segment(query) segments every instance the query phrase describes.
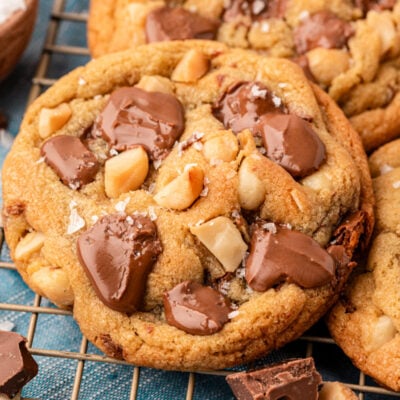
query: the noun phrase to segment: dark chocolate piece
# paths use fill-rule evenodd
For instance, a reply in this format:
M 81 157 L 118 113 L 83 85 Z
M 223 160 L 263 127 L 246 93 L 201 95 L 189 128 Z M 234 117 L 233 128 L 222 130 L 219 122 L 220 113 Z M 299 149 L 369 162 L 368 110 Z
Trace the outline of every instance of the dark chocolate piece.
M 297 52 L 303 54 L 316 47 L 331 48 L 341 48 L 346 45 L 349 38 L 353 35 L 354 31 L 350 23 L 340 18 L 331 12 L 329 11 L 320 11 L 304 19 L 294 30 L 294 40 Z
M 184 111 L 182 106 L 175 96 L 158 92 L 148 92 L 135 87 L 125 87 L 116 90 L 112 93 L 108 102 L 99 117 L 95 130 L 100 130 L 100 134 L 115 150 L 122 151 L 140 145 L 144 147 L 152 161 L 165 158 L 184 129 Z
M 26 339 L 17 333 L 5 331 L 0 331 L 0 393 L 12 398 L 21 390 L 24 385 L 37 375 L 38 371 L 38 366 L 26 347 Z
M 328 283 L 333 279 L 335 272 L 335 262 L 325 249 L 322 248 L 314 239 L 303 233 L 296 231 L 278 227 L 274 233 L 264 229 L 261 223 L 253 232 L 252 237 L 250 254 L 247 260 L 245 278 L 251 288 L 260 292 L 265 291 L 277 284 L 287 281 L 295 283 L 304 288 L 313 288 L 321 286 Z
M 309 358 L 292 360 L 280 364 L 249 372 L 241 372 L 228 375 L 226 379 L 234 394 L 238 400 L 318 400 L 318 389 L 322 381 L 320 374 L 316 371 L 313 359 Z
M 263 83 L 257 82 L 239 82 L 229 88 L 213 107 L 212 111 L 214 116 L 223 123 L 226 129 L 232 129 L 233 133 L 238 133 L 245 129 L 249 129 L 252 131 L 261 116 L 267 113 L 280 112 L 284 112 L 284 107 L 280 99 L 271 92 Z
M 232 311 L 229 301 L 219 292 L 211 288 L 192 281 L 186 281 L 179 284 L 169 291 L 164 294 L 164 301 L 165 315 L 168 323 L 188 333 L 196 335 L 209 335 L 219 331 L 223 328 L 224 324 L 229 321 L 228 314 Z
M 105 216 L 78 238 L 77 245 L 78 258 L 101 301 L 113 310 L 128 313 L 135 312 L 141 308 L 142 302 L 146 287 L 147 277 L 162 250 L 161 243 L 158 238 L 155 224 L 148 217 L 142 216 L 114 214 Z
M 324 162 L 326 155 L 325 146 L 319 137 L 312 128 L 311 124 L 296 115 L 290 114 L 266 114 L 260 118 L 253 130 L 261 136 L 268 158 L 269 158 L 284 168 L 293 176 L 297 178 L 306 176 L 319 169 L 320 165 Z
M 45 162 L 50 166 L 59 177 L 64 184 L 75 190 L 80 188 L 80 187 L 93 181 L 99 168 L 99 164 L 95 155 L 85 147 L 79 138 L 65 135 L 60 135 L 51 138 L 44 143 L 41 148 L 41 155 L 45 157 Z
M 219 27 L 219 22 L 215 20 L 201 16 L 195 13 L 188 11 L 181 7 L 162 7 L 150 12 L 147 17 L 145 27 L 147 43 L 174 40 L 197 39 L 204 39 L 211 40 L 215 39 L 217 31 Z

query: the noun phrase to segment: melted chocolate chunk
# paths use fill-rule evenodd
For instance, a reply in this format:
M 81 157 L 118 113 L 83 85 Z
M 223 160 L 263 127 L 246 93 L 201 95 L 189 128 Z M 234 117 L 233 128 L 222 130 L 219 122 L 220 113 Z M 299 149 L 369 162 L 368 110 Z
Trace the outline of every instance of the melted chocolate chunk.
M 170 8 L 172 7 L 161 7 L 149 13 L 146 19 L 146 23 L 145 27 L 147 43 L 174 40 L 199 39 L 214 40 L 219 26 L 219 22 L 215 20 L 207 18 L 186 10 L 180 7 Z
M 228 314 L 232 311 L 229 301 L 219 292 L 211 288 L 192 281 L 185 281 L 164 294 L 164 301 L 165 315 L 168 323 L 188 333 L 196 335 L 209 335 L 219 331 L 223 328 L 224 324 L 229 321 Z
M 280 99 L 274 95 L 265 85 L 259 82 L 239 82 L 228 89 L 213 107 L 212 110 L 214 116 L 223 123 L 226 129 L 231 129 L 236 134 L 245 129 L 249 129 L 252 131 L 261 116 L 267 113 L 280 112 L 284 112 L 284 107 Z
M 253 400 L 257 399 L 270 400 L 293 400 L 297 399 L 306 400 L 318 400 L 318 389 L 322 381 L 320 374 L 316 371 L 313 359 L 309 358 L 293 360 L 259 370 L 248 372 L 241 372 L 228 375 L 226 379 L 237 399 L 244 400 Z
M 231 0 L 226 8 L 222 19 L 227 22 L 233 21 L 240 16 L 246 16 L 250 17 L 252 21 L 259 21 L 263 19 L 274 18 L 281 18 L 284 16 L 286 9 L 286 0 Z
M 272 233 L 263 229 L 261 225 L 261 227 L 256 228 L 252 236 L 250 255 L 246 263 L 246 280 L 251 288 L 260 292 L 265 291 L 277 284 L 285 281 L 295 283 L 304 288 L 312 288 L 321 286 L 328 283 L 333 279 L 335 271 L 335 262 L 325 249 L 322 248 L 315 240 L 303 233 L 278 227 L 276 233 Z
M 369 222 L 367 213 L 363 210 L 359 210 L 350 215 L 347 215 L 335 231 L 334 236 L 336 240 L 336 244 L 340 244 L 344 246 L 348 254 L 352 255 L 360 245 L 361 250 L 365 244 L 362 240 L 361 240 L 363 236 L 369 237 L 370 234 L 369 229 Z
M 293 177 L 305 177 L 318 169 L 325 159 L 326 153 L 324 144 L 312 128 L 310 124 L 297 116 L 292 114 L 266 114 L 260 118 L 254 129 L 262 138 L 265 149 L 269 158 L 287 170 Z
M 21 390 L 24 385 L 37 375 L 38 371 L 38 366 L 26 347 L 26 339 L 17 333 L 5 331 L 0 331 L 0 393 L 12 398 Z
M 392 10 L 396 3 L 396 0 L 355 0 L 355 5 L 362 10 L 363 14 L 367 14 L 370 10 L 380 11 L 387 10 Z
M 297 52 L 303 54 L 317 47 L 329 48 L 341 48 L 347 44 L 349 37 L 353 35 L 354 31 L 350 23 L 338 17 L 330 11 L 320 11 L 310 16 L 302 21 L 299 26 L 294 29 L 294 40 Z
M 173 95 L 157 92 L 148 92 L 138 88 L 125 87 L 116 90 L 112 93 L 108 102 L 100 115 L 95 129 L 100 131 L 104 139 L 118 151 L 122 151 L 140 145 L 144 147 L 153 161 L 165 158 L 184 129 L 184 111 L 180 102 Z
M 51 138 L 44 143 L 41 148 L 41 155 L 45 157 L 45 162 L 54 170 L 64 184 L 69 186 L 72 189 L 79 189 L 80 187 L 93 181 L 99 168 L 99 164 L 95 155 L 85 147 L 79 138 L 65 135 L 60 135 Z
M 145 291 L 148 275 L 162 250 L 161 244 L 158 238 L 155 224 L 148 217 L 140 216 L 128 216 L 117 214 L 105 216 L 78 238 L 77 245 L 78 258 L 101 301 L 113 310 L 127 313 L 131 313 L 140 309 Z

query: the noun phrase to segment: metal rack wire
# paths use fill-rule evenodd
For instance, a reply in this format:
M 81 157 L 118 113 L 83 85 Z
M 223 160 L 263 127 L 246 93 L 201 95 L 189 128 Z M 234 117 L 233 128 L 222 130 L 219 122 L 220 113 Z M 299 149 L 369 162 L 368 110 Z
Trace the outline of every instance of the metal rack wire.
M 68 311 L 62 310 L 44 305 L 40 296 L 34 295 L 33 305 L 20 304 L 0 303 L 0 311 L 4 311 L 30 314 L 30 318 L 26 336 L 31 353 L 35 356 L 75 360 L 76 364 L 70 398 L 71 400 L 84 399 L 80 395 L 84 383 L 85 365 L 90 362 L 110 364 L 114 366 L 128 366 L 125 362 L 89 352 L 88 340 L 82 335 L 79 351 L 71 351 L 44 349 L 33 346 L 35 335 L 40 322 L 39 317 L 43 315 L 49 315 L 65 317 L 69 317 L 73 314 Z M 49 66 L 55 54 L 60 54 L 71 56 L 89 56 L 88 48 L 57 44 L 57 37 L 61 23 L 67 21 L 71 23 L 84 24 L 87 19 L 87 14 L 74 13 L 65 11 L 66 0 L 54 0 L 51 16 L 47 30 L 46 39 L 40 59 L 32 84 L 28 99 L 28 104 L 32 102 L 43 90 L 54 83 L 55 79 L 48 76 Z M 381 400 L 399 398 L 400 394 L 388 391 L 377 386 L 361 373 L 356 371 L 357 376 L 356 381 L 347 383 L 349 387 L 358 392 L 360 400 L 377 399 Z M 304 336 L 296 343 L 301 343 L 305 349 L 303 356 L 309 356 L 324 352 L 326 348 L 335 348 L 334 352 L 340 351 L 329 336 Z M 196 398 L 205 399 L 200 391 L 195 393 L 196 382 L 202 375 L 225 376 L 231 371 L 217 371 L 209 372 L 181 373 L 187 381 L 186 391 L 182 398 L 189 400 Z M 141 368 L 130 365 L 132 378 L 130 386 L 129 400 L 133 400 L 139 397 Z M 0 260 L 0 280 L 6 271 L 17 270 L 12 263 Z M 0 236 L 0 252 L 2 255 L 3 239 L 3 235 Z M 315 350 L 320 345 L 323 349 Z

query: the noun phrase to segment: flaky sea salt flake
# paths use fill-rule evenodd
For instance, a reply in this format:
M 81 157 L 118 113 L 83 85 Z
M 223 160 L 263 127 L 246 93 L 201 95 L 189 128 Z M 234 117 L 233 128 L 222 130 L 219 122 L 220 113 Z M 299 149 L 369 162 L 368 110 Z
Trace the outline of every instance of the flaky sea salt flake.
M 123 200 L 115 204 L 115 207 L 114 207 L 117 212 L 124 213 L 127 205 L 130 201 L 130 197 L 128 197 Z
M 71 210 L 69 218 L 69 223 L 67 229 L 67 234 L 72 234 L 82 229 L 86 224 L 84 219 L 79 215 L 77 210 L 76 209 L 77 204 L 76 202 L 72 200 L 69 205 L 70 210 Z
M 395 190 L 396 189 L 400 188 L 400 181 L 395 181 L 396 182 L 393 182 L 392 186 Z

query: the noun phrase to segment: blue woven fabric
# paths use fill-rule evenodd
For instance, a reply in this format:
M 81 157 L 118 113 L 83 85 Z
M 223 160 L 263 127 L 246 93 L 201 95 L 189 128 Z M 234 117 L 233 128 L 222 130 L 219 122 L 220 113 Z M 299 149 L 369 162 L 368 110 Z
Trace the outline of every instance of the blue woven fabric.
M 49 0 L 41 0 L 37 24 L 31 43 L 14 72 L 4 81 L 0 83 L 0 110 L 9 116 L 9 131 L 16 136 L 26 105 L 26 101 L 33 76 L 38 64 L 46 33 L 53 1 Z M 120 400 L 129 399 L 130 390 L 133 373 L 133 367 L 86 361 L 84 369 L 79 399 L 88 400 Z M 70 398 L 78 361 L 69 359 L 35 356 L 40 368 L 39 375 L 24 388 L 23 395 L 44 400 L 64 400 Z M 82 336 L 77 325 L 71 316 L 62 316 L 39 314 L 38 321 L 33 343 L 33 348 L 52 350 L 79 351 Z M 187 373 L 169 372 L 145 368 L 140 368 L 138 400 L 160 400 L 185 399 L 189 376 Z M 313 353 L 317 367 L 325 380 L 338 380 L 358 384 L 358 372 L 335 345 L 314 345 Z M 33 305 L 34 295 L 15 271 L 0 270 L 0 303 L 24 304 Z M 222 400 L 233 399 L 232 394 L 223 377 L 219 376 L 196 374 L 195 379 L 194 400 Z M 61 22 L 57 40 L 57 44 L 84 46 L 86 39 L 86 27 L 84 23 Z M 89 57 L 53 54 L 46 77 L 57 78 L 87 61 Z M 265 359 L 251 364 L 252 368 L 294 357 L 304 357 L 306 353 L 306 342 L 299 341 L 271 354 Z M 30 313 L 0 311 L 0 323 L 6 321 L 12 322 L 15 326 L 14 330 L 24 335 L 28 332 Z M 66 0 L 66 12 L 85 12 L 88 8 L 88 0 Z M 368 395 L 364 398 L 371 400 L 389 399 L 389 396 Z M 1 260 L 6 261 L 10 260 L 8 250 L 4 247 L 1 253 Z M 0 148 L 0 164 L 7 152 L 7 145 Z M 89 343 L 88 353 L 101 354 L 96 348 Z M 46 299 L 42 299 L 42 306 L 53 307 Z

